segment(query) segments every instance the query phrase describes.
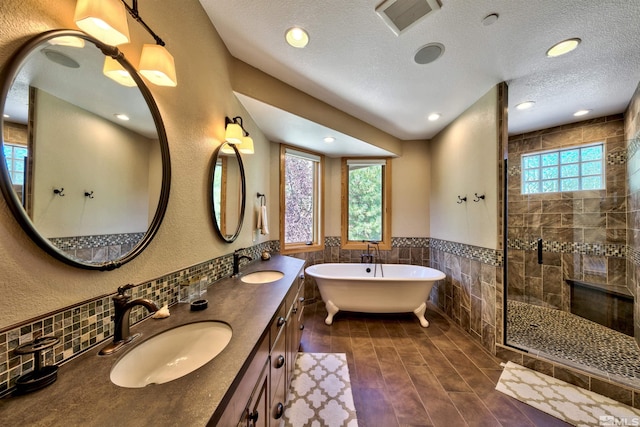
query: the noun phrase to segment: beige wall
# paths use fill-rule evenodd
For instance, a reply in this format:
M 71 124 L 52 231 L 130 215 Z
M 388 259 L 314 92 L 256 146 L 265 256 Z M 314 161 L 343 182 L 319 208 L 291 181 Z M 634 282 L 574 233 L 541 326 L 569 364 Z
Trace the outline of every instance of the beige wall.
M 233 94 L 230 72 L 232 58 L 197 1 L 167 2 L 160 0 L 146 0 L 139 6 L 142 16 L 164 40 L 176 63 L 178 82 L 176 89 L 149 85 L 164 120 L 169 143 L 172 169 L 171 189 L 167 213 L 157 235 L 146 250 L 131 262 L 114 271 L 106 272 L 88 271 L 70 267 L 52 258 L 34 244 L 15 221 L 3 198 L 0 198 L 0 256 L 3 274 L 0 280 L 0 328 L 103 294 L 114 292 L 118 286 L 128 283 L 139 283 L 229 253 L 238 248 L 278 239 L 278 146 L 267 141 Z M 323 120 L 334 120 L 337 128 L 397 153 L 407 150 L 407 155 L 394 160 L 393 175 L 393 236 L 429 236 L 429 219 L 428 150 L 424 142 L 402 142 L 337 110 L 323 106 Z M 226 244 L 215 236 L 209 213 L 207 184 L 211 155 L 224 136 L 224 117 L 241 115 L 255 143 L 255 155 L 243 155 L 247 184 L 247 211 L 240 237 L 232 244 Z M 0 4 L 0 67 L 30 37 L 50 29 L 75 28 L 73 21 L 75 0 L 3 0 Z M 340 236 L 340 161 L 334 158 L 327 163 L 326 236 Z M 140 25 L 130 20 L 131 42 L 120 48 L 134 65 L 138 63 L 141 45 L 153 41 Z M 267 194 L 270 234 L 265 236 L 256 233 L 257 192 Z M 320 104 L 300 92 L 295 97 L 310 112 Z
M 494 87 L 435 137 L 431 142 L 431 152 L 430 237 L 492 249 L 498 249 L 497 235 L 498 225 L 497 209 L 498 185 L 497 167 L 498 149 L 498 88 Z M 480 195 L 485 194 L 485 199 L 477 203 L 472 201 L 476 192 Z M 467 197 L 467 203 L 457 204 L 457 196 Z
M 0 258 L 3 273 L 0 279 L 0 328 L 98 295 L 112 292 L 124 283 L 138 283 L 231 252 L 234 248 L 252 245 L 252 227 L 244 227 L 238 240 L 232 245 L 224 244 L 215 236 L 209 215 L 206 189 L 210 157 L 223 137 L 225 116 L 242 115 L 254 139 L 256 155 L 244 157 L 248 178 L 249 207 L 254 193 L 269 191 L 267 184 L 271 175 L 268 160 L 271 145 L 257 129 L 232 93 L 228 68 L 229 54 L 197 1 L 167 2 L 159 0 L 146 0 L 139 6 L 142 16 L 164 40 L 175 59 L 178 78 L 178 88 L 150 87 L 164 120 L 170 147 L 172 170 L 171 192 L 166 216 L 155 238 L 144 252 L 133 261 L 112 272 L 87 271 L 70 267 L 54 259 L 33 244 L 14 219 L 4 200 L 0 198 Z M 50 29 L 75 28 L 73 21 L 75 0 L 3 0 L 0 5 L 0 64 L 4 64 L 15 50 L 31 36 Z M 133 64 L 137 64 L 142 44 L 153 41 L 140 25 L 130 20 L 131 43 L 121 47 Z M 268 200 L 276 202 L 277 198 L 268 193 Z M 247 225 L 256 220 L 248 216 Z M 273 236 L 257 238 L 261 241 Z
M 150 146 L 157 143 L 43 91 L 37 90 L 34 126 L 34 163 L 33 210 L 31 218 L 37 229 L 46 237 L 63 237 L 108 234 L 145 232 L 149 225 L 149 206 L 155 213 L 158 197 L 150 206 L 149 181 Z M 52 188 L 65 188 L 63 199 L 52 192 Z M 89 199 L 84 196 L 84 191 L 94 191 L 94 199 Z M 154 190 L 154 195 L 159 194 L 159 190 Z

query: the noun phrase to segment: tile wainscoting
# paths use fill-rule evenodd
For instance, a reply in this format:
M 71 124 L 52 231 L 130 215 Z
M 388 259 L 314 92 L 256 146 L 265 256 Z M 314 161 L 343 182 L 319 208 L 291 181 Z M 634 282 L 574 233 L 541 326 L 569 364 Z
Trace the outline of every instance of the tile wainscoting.
M 33 355 L 16 355 L 13 351 L 17 346 L 39 337 L 53 335 L 59 338 L 60 342 L 42 354 L 46 365 L 53 364 L 59 365 L 92 348 L 112 336 L 113 323 L 111 319 L 113 312 L 112 298 L 115 293 L 100 296 L 59 310 L 0 329 L 0 396 L 11 391 L 18 377 L 34 369 Z M 150 298 L 160 307 L 166 304 L 170 306 L 177 303 L 180 285 L 205 275 L 210 285 L 222 278 L 230 276 L 232 272 L 232 254 L 228 254 L 137 284 L 132 290 L 132 298 Z M 279 252 L 279 242 L 269 241 L 246 249 L 242 252 L 256 260 L 264 250 Z M 135 307 L 131 312 L 131 325 L 135 324 L 148 316 L 148 312 L 141 307 Z

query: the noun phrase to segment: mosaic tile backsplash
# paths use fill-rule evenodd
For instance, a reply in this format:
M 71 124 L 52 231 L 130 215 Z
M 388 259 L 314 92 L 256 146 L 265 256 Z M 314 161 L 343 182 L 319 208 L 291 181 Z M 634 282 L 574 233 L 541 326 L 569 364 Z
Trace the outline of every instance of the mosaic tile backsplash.
M 60 364 L 69 360 L 111 336 L 113 324 L 111 317 L 113 313 L 112 298 L 115 292 L 49 314 L 0 330 L 0 396 L 10 391 L 18 377 L 32 370 L 34 366 L 33 355 L 16 355 L 13 351 L 17 346 L 42 336 L 53 335 L 60 338 L 60 342 L 42 354 L 45 364 Z M 206 275 L 209 284 L 232 274 L 232 253 L 195 265 L 137 285 L 132 291 L 132 298 L 150 298 L 159 306 L 177 303 L 180 284 Z M 244 250 L 243 253 L 257 260 L 264 250 L 279 252 L 279 242 L 270 241 Z M 143 307 L 136 307 L 132 310 L 130 320 L 132 325 L 148 317 L 148 312 Z

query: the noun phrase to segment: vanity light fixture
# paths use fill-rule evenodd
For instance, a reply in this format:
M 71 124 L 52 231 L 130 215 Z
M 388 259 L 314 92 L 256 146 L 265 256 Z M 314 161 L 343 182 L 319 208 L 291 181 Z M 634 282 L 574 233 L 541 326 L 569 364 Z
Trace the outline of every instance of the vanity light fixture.
M 121 85 L 128 87 L 132 87 L 137 86 L 135 81 L 127 70 L 125 70 L 119 62 L 113 58 L 109 56 L 105 56 L 105 59 L 103 69 L 103 74 L 116 82 Z
M 535 103 L 534 101 L 526 101 L 516 105 L 515 108 L 518 110 L 525 110 L 529 109 L 533 107 Z
M 245 154 L 254 154 L 254 147 L 253 140 L 251 137 L 247 136 L 242 138 L 242 142 L 241 143 L 238 147 L 239 152 Z
M 122 7 L 121 0 L 78 0 L 76 6 L 74 20 L 79 28 L 103 42 L 110 45 L 115 46 L 126 43 L 130 41 L 126 14 L 126 10 Z
M 288 29 L 285 33 L 285 39 L 290 46 L 297 48 L 304 48 L 309 42 L 309 36 L 307 32 L 302 28 L 297 26 Z
M 249 132 L 244 128 L 242 119 L 239 115 L 232 119 L 228 117 L 225 117 L 225 140 L 227 143 L 235 145 L 241 153 L 250 154 L 254 154 L 254 148 L 253 139 L 249 136 Z
M 125 0 L 78 0 L 76 6 L 75 21 L 79 28 L 103 42 L 113 46 L 129 42 L 129 34 L 126 16 L 126 11 L 154 38 L 156 44 L 143 44 L 139 67 L 140 74 L 156 85 L 173 87 L 177 86 L 177 82 L 174 59 L 165 47 L 165 43 L 143 20 L 138 11 L 137 0 L 132 0 L 132 6 L 129 6 Z
M 581 41 L 581 39 L 577 38 L 572 38 L 560 42 L 556 44 L 546 51 L 546 57 L 557 57 L 563 55 L 572 51 L 577 48 Z
M 573 115 L 577 117 L 583 116 L 588 114 L 592 111 L 591 110 L 585 109 L 577 111 L 573 114 Z
M 244 136 L 244 129 L 242 123 L 242 117 L 238 116 L 231 119 L 225 116 L 225 141 L 231 144 L 238 145 L 242 143 L 242 139 Z
M 431 121 L 435 121 L 437 120 L 442 116 L 438 113 L 432 113 L 428 116 L 428 120 Z

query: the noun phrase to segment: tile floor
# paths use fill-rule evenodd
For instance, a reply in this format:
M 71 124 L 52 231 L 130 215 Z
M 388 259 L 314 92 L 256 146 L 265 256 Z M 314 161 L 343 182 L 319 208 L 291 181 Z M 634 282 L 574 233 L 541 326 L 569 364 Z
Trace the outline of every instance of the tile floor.
M 302 338 L 301 352 L 335 352 L 346 353 L 351 377 L 352 389 L 360 427 L 429 426 L 546 426 L 567 426 L 567 424 L 499 392 L 494 389 L 501 372 L 500 361 L 468 337 L 465 332 L 429 306 L 426 316 L 431 323 L 428 328 L 422 328 L 413 314 L 385 315 L 339 313 L 330 327 L 324 324 L 326 313 L 322 302 L 305 306 L 305 327 Z
M 542 355 L 547 359 L 575 367 L 629 386 L 640 388 L 640 350 L 636 344 L 634 338 L 573 314 L 562 311 L 515 301 L 509 301 L 507 315 L 508 343 L 536 355 Z

